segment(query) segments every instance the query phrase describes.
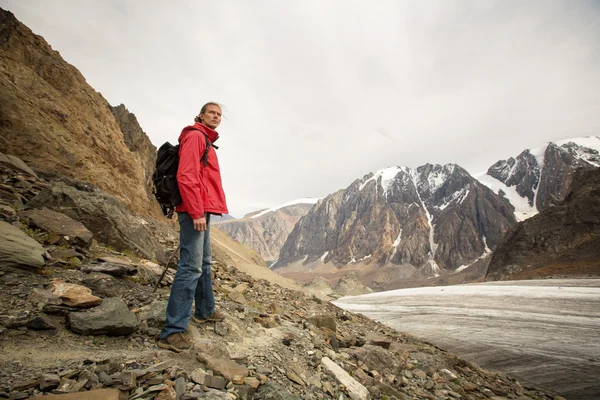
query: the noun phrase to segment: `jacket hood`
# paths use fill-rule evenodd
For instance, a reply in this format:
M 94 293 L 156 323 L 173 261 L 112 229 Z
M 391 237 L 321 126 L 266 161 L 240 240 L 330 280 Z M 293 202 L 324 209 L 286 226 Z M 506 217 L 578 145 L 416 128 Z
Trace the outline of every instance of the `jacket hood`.
M 194 123 L 196 124 L 185 127 L 182 131 L 179 137 L 178 141 L 181 142 L 184 137 L 190 132 L 196 130 L 201 132 L 208 137 L 211 143 L 217 142 L 219 136 L 218 132 L 203 124 L 199 122 Z

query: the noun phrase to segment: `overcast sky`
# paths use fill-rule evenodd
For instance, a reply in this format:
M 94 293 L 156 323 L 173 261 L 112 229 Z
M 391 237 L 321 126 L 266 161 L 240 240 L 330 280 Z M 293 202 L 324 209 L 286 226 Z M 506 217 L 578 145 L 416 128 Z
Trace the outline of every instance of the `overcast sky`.
M 274 206 L 302 197 L 324 197 L 368 173 L 392 165 L 414 167 L 427 163 L 457 163 L 474 173 L 484 171 L 494 162 L 553 140 L 600 134 L 600 1 L 507 0 L 491 1 L 364 1 L 334 0 L 268 1 L 31 0 L 0 0 L 0 6 L 10 11 L 83 73 L 89 83 L 113 105 L 125 104 L 157 147 L 166 140 L 175 142 L 183 126 L 190 124 L 204 102 L 217 101 L 225 106 L 218 151 L 230 212 L 238 217 L 253 210 Z

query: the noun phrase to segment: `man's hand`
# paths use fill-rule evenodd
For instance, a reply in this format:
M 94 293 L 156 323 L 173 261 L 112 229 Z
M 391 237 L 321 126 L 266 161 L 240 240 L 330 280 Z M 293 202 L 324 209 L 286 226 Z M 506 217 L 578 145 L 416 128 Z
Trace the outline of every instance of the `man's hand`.
M 201 217 L 203 218 L 195 219 L 193 221 L 194 229 L 198 231 L 206 231 L 207 226 L 205 217 Z

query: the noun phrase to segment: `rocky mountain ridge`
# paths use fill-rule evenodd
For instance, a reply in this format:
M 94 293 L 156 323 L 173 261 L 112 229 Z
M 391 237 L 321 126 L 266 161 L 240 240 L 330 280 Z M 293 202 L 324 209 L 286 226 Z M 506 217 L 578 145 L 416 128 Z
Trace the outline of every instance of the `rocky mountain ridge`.
M 415 169 L 404 167 L 393 167 L 369 174 L 321 201 L 297 224 L 281 250 L 279 260 L 275 266 L 280 271 L 308 271 L 328 263 L 337 269 L 353 269 L 353 265 L 370 265 L 371 271 L 387 270 L 388 274 L 381 278 L 390 281 L 389 271 L 396 271 L 396 278 L 405 278 L 415 274 L 428 277 L 462 269 L 484 257 L 501 241 L 504 234 L 516 221 L 510 203 L 473 178 L 467 171 L 455 164 L 439 165 L 427 164 Z
M 32 167 L 70 178 L 91 183 L 113 195 L 137 213 L 158 215 L 160 210 L 150 195 L 150 168 L 154 163 L 156 150 L 139 126 L 134 116 L 122 106 L 112 108 L 101 94 L 95 91 L 76 68 L 68 63 L 40 36 L 36 35 L 6 10 L 0 9 L 0 147 L 3 153 L 17 156 Z
M 258 252 L 269 265 L 278 259 L 280 250 L 288 236 L 300 218 L 304 216 L 312 207 L 317 200 L 315 199 L 302 199 L 290 202 L 278 207 L 257 211 L 249 214 L 240 219 L 227 220 L 222 222 L 217 222 L 215 225 L 234 239 Z
M 572 177 L 572 184 L 563 201 L 556 206 L 549 206 L 533 217 L 521 222 L 509 232 L 493 254 L 487 271 L 486 280 L 505 280 L 538 278 L 542 277 L 571 276 L 585 277 L 600 275 L 600 168 L 581 168 Z
M 550 142 L 541 147 L 522 151 L 518 156 L 498 161 L 488 169 L 487 173 L 477 177 L 480 181 L 497 191 L 501 190 L 515 207 L 515 214 L 519 220 L 524 220 L 551 206 L 561 204 L 569 190 L 575 171 L 581 168 L 600 167 L 600 138 L 593 136 L 562 140 L 555 142 Z

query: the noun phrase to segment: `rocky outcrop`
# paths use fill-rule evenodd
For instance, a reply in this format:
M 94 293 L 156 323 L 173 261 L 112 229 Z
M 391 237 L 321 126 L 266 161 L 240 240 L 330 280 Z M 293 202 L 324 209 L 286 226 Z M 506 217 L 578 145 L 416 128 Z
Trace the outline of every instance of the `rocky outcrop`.
M 278 259 L 280 250 L 288 236 L 300 218 L 307 214 L 315 202 L 306 203 L 298 202 L 293 204 L 269 210 L 265 210 L 250 214 L 241 219 L 228 220 L 214 224 L 233 239 L 257 251 L 269 266 L 274 261 Z
M 111 107 L 111 110 L 123 134 L 123 138 L 126 145 L 136 158 L 142 167 L 144 175 L 144 182 L 148 198 L 153 199 L 152 189 L 153 189 L 152 175 L 155 167 L 157 153 L 157 149 L 151 142 L 148 136 L 142 129 L 135 115 L 128 110 L 125 106 L 122 104 L 116 107 Z
M 82 191 L 60 183 L 41 192 L 27 204 L 28 208 L 40 208 L 45 207 L 64 214 L 75 220 L 82 222 L 85 227 L 94 233 L 94 238 L 121 251 L 133 250 L 150 259 L 158 258 L 164 251 L 162 246 L 149 228 L 149 221 L 133 214 L 129 210 L 122 202 L 107 193 Z
M 42 230 L 51 235 L 56 235 L 65 238 L 65 240 L 76 247 L 87 248 L 91 245 L 93 235 L 82 223 L 71 218 L 61 213 L 56 212 L 44 207 L 43 208 L 34 210 L 23 211 L 18 214 L 22 218 L 26 218 L 31 226 Z
M 80 180 L 90 182 L 119 199 L 137 213 L 148 214 L 152 209 L 156 214 L 161 211 L 147 192 L 147 168 L 152 161 L 146 159 L 150 154 L 148 139 L 138 140 L 142 148 L 132 152 L 125 142 L 125 138 L 108 102 L 88 84 L 80 72 L 73 66 L 64 61 L 58 52 L 52 49 L 46 41 L 21 23 L 10 12 L 0 9 L 0 147 L 5 154 L 17 156 L 30 166 Z M 133 134 L 127 138 L 137 139 Z
M 517 203 L 520 197 L 526 201 L 531 210 L 521 210 L 515 203 L 517 215 L 520 211 L 524 219 L 551 206 L 559 204 L 565 199 L 575 172 L 578 168 L 600 167 L 600 138 L 592 136 L 563 140 L 555 143 L 551 142 L 542 147 L 524 151 L 516 157 L 498 161 L 488 169 L 487 174 L 481 177 L 482 182 L 491 186 L 498 186 L 493 184 L 501 183 L 499 187 L 512 202 Z
M 421 270 L 421 274 L 431 276 L 453 271 L 461 266 L 471 264 L 490 251 L 501 241 L 504 234 L 516 221 L 511 207 L 507 200 L 494 193 L 471 176 L 462 168 L 452 163 L 444 166 L 428 164 L 413 170 L 405 167 L 393 167 L 370 174 L 322 200 L 298 223 L 282 248 L 276 269 L 295 263 L 302 263 L 308 269 L 313 267 L 315 263 L 331 263 L 338 268 L 360 263 L 373 264 L 378 267 L 389 265 L 411 265 Z
M 600 271 L 600 169 L 588 169 L 579 170 L 573 174 L 572 184 L 563 202 L 559 206 L 548 207 L 536 216 L 521 222 L 508 233 L 506 237 L 493 254 L 485 280 L 529 279 L 538 277 L 559 276 L 581 276 L 598 275 Z
M 43 257 L 45 250 L 39 243 L 24 233 L 19 228 L 0 220 L 0 265 L 7 267 L 32 268 L 41 267 L 46 263 Z

